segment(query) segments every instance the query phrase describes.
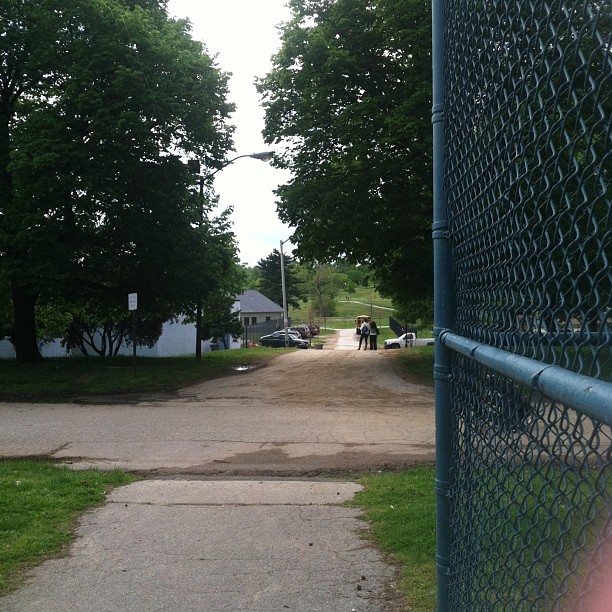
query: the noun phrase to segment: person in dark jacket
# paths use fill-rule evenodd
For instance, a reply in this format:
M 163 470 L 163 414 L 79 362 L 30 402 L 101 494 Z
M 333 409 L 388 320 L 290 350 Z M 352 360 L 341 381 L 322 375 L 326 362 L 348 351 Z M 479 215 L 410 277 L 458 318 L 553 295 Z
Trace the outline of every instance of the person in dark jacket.
M 370 331 L 369 336 L 370 346 L 370 350 L 377 350 L 377 337 L 379 333 L 379 330 L 375 322 L 376 321 L 370 321 Z

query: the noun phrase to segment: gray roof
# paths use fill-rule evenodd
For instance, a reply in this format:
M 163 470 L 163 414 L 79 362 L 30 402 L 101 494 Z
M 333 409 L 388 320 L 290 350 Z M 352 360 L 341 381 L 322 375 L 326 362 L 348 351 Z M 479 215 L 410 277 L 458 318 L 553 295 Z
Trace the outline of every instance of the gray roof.
M 255 290 L 246 290 L 243 294 L 236 296 L 235 300 L 240 301 L 240 311 L 243 313 L 258 313 L 283 312 L 283 308 Z

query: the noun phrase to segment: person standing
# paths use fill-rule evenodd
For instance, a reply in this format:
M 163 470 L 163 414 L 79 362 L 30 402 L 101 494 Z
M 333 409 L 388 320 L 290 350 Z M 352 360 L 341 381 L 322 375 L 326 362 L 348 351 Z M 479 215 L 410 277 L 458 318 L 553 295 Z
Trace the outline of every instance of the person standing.
M 377 350 L 377 337 L 379 334 L 379 330 L 375 322 L 376 321 L 371 321 L 370 324 L 369 340 L 370 342 L 370 350 Z
M 360 328 L 360 337 L 358 349 L 359 350 L 361 349 L 362 341 L 364 344 L 364 350 L 367 350 L 368 346 L 368 338 L 370 331 L 369 325 L 368 325 L 367 321 L 363 321 L 363 322 Z

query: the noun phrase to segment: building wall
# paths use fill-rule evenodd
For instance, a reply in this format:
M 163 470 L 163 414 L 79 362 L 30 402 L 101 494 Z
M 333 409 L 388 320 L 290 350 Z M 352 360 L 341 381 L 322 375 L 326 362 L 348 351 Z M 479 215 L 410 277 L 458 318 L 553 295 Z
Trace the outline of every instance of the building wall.
M 253 324 L 253 317 L 256 317 L 256 323 L 261 323 L 266 321 L 266 317 L 269 317 L 271 321 L 284 319 L 282 313 L 274 312 L 246 312 L 241 314 L 241 320 L 243 324 L 247 324 L 245 320 L 248 316 L 249 320 L 249 325 Z
M 45 358 L 62 357 L 71 356 L 71 353 L 61 346 L 60 340 L 54 340 L 48 343 L 42 344 L 39 348 L 43 357 Z M 16 357 L 14 347 L 7 337 L 0 340 L 0 358 L 14 359 Z
M 196 338 L 195 328 L 194 324 L 182 324 L 184 318 L 180 318 L 178 323 L 169 322 L 163 323 L 162 334 L 157 342 L 152 348 L 137 346 L 137 355 L 145 357 L 167 357 L 189 355 L 194 355 Z M 43 357 L 48 358 L 54 357 L 81 356 L 79 351 L 67 352 L 58 339 L 49 343 L 41 345 L 40 349 Z M 14 347 L 7 338 L 0 340 L 0 358 L 6 358 L 15 359 Z M 133 349 L 131 345 L 123 345 L 119 351 L 119 355 L 128 356 L 133 355 Z M 241 340 L 233 341 L 230 336 L 227 340 L 229 349 L 241 348 Z M 202 353 L 211 352 L 210 340 L 202 341 Z M 224 345 L 220 343 L 220 349 Z

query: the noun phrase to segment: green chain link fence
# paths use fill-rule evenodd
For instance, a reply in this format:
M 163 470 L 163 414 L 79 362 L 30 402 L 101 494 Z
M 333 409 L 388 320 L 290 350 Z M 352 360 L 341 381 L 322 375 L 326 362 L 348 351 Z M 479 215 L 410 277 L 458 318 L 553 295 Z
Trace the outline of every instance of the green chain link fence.
M 440 610 L 594 610 L 597 596 L 612 606 L 612 464 L 611 243 L 609 178 L 612 171 L 612 5 L 608 2 L 434 0 L 434 128 L 437 174 L 434 234 L 436 245 L 436 378 L 438 445 L 438 597 Z

